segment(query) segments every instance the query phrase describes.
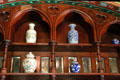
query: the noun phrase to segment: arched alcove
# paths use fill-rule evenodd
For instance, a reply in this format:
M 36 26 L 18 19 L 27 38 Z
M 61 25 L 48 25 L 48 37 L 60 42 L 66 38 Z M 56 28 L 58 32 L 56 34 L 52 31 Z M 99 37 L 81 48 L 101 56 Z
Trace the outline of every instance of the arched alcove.
M 0 44 L 4 39 L 5 35 L 4 34 L 4 30 L 1 24 L 0 25 Z
M 111 24 L 106 31 L 106 33 L 105 31 L 101 38 L 101 42 L 104 43 L 112 43 L 112 41 L 114 38 L 118 38 L 116 39 L 120 40 L 120 23 L 113 23 L 115 24 Z
M 4 39 L 4 34 L 3 36 L 2 32 L 0 32 L 0 44 Z
M 68 37 L 68 31 L 71 29 L 67 26 L 71 23 L 75 23 L 77 26 L 76 27 L 77 32 L 78 30 L 79 36 L 79 43 L 93 43 L 94 41 L 94 31 L 92 27 L 89 23 L 85 21 L 83 17 L 78 13 L 74 12 L 71 12 L 67 14 L 64 18 L 62 22 L 57 26 L 56 31 L 56 36 L 57 42 L 62 43 L 68 43 L 68 39 L 67 35 Z
M 37 43 L 45 43 L 49 42 L 50 38 L 50 28 L 48 24 L 43 20 L 40 14 L 33 10 L 26 13 L 26 14 L 21 17 L 22 18 L 18 20 L 12 27 L 13 27 L 11 31 L 12 33 L 12 38 L 11 38 L 13 42 L 25 42 L 26 40 L 25 39 L 26 35 L 26 31 L 27 31 L 29 27 L 28 25 L 29 23 L 33 23 L 37 26 L 35 26 L 35 30 L 37 31 Z

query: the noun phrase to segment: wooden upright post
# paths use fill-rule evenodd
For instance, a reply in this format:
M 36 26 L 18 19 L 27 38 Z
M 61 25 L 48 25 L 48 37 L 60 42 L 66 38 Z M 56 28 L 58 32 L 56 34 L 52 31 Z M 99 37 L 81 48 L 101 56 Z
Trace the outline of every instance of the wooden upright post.
M 7 73 L 6 63 L 7 57 L 8 47 L 10 43 L 10 40 L 4 40 L 3 43 L 5 47 L 4 55 L 3 62 L 3 66 L 1 70 L 1 73 Z M 5 80 L 6 78 L 6 76 L 4 75 L 2 75 L 1 80 Z
M 97 50 L 98 62 L 99 65 L 98 70 L 99 73 L 103 73 L 102 64 L 101 56 L 100 49 L 100 43 L 101 42 L 97 41 Z
M 7 59 L 8 47 L 10 43 L 10 40 L 4 40 L 3 43 L 5 47 L 4 55 L 3 62 L 3 66 L 1 70 L 1 73 L 7 73 L 6 62 Z
M 49 43 L 50 47 L 51 45 L 51 71 L 52 73 L 56 73 L 55 58 L 55 47 L 57 43 L 55 42 L 57 41 L 52 41 L 50 42 Z M 52 76 L 52 80 L 55 80 L 55 77 L 57 76 L 53 75 Z

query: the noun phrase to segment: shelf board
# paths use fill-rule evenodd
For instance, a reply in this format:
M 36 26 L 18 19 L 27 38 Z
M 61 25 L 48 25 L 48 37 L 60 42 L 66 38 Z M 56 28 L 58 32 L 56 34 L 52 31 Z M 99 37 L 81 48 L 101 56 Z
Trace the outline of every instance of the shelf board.
M 61 46 L 77 46 L 86 47 L 90 47 L 94 45 L 90 43 L 82 43 L 74 44 L 70 43 L 72 44 L 68 43 L 59 43 L 56 45 Z
M 52 75 L 52 73 L 0 73 L 0 75 Z
M 101 44 L 102 47 L 120 47 L 120 44 Z
M 120 76 L 120 73 L 55 73 L 55 75 L 100 75 L 113 76 Z
M 99 75 L 112 76 L 120 76 L 120 73 L 0 73 L 0 75 L 87 75 L 85 76 L 92 75 Z
M 13 42 L 11 45 L 24 46 L 48 46 L 48 43 L 21 43 Z
M 49 47 L 48 43 L 18 43 L 15 42 L 11 43 L 11 44 L 8 49 L 10 51 L 50 51 L 50 47 Z
M 77 44 L 63 43 L 58 43 L 55 50 L 57 51 L 55 52 L 76 52 L 89 51 L 87 52 L 91 51 L 94 52 L 92 51 L 97 51 L 96 48 L 97 47 L 93 44 L 89 43 L 81 43 Z

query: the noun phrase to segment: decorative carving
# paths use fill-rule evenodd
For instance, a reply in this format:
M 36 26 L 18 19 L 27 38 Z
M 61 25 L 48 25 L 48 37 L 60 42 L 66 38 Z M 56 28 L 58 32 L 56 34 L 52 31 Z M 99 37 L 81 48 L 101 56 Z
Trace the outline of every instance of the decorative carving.
M 59 13 L 59 9 L 57 5 L 51 5 L 53 6 L 49 6 L 47 10 L 50 14 L 55 15 L 58 13 Z
M 2 11 L 1 13 L 0 11 L 0 20 L 3 21 L 8 21 L 8 20 L 10 13 L 6 11 Z
M 100 24 L 103 23 L 104 23 L 105 19 L 106 21 L 106 16 L 99 14 L 98 13 L 95 17 L 95 21 Z

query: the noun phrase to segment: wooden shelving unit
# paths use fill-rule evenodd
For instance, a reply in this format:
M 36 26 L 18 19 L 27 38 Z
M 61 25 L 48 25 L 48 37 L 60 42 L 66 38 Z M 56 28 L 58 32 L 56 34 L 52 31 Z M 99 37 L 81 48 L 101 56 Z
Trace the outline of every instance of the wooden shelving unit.
M 44 4 L 34 4 L 23 6 L 25 5 L 20 5 L 13 8 L 8 8 L 0 10 L 0 12 L 5 12 L 5 11 L 9 13 L 8 22 L 4 21 L 4 17 L 0 19 L 0 25 L 0 57 L 3 57 L 2 68 L 0 68 L 1 69 L 0 78 L 2 80 L 120 80 L 120 54 L 119 56 L 120 50 L 119 51 L 120 44 L 112 44 L 112 38 L 116 38 L 120 39 L 120 33 L 116 30 L 120 30 L 120 23 L 118 23 L 120 19 L 110 15 L 105 13 L 102 13 L 93 9 L 81 7 L 66 4 L 60 5 L 62 4 L 53 4 L 45 3 L 47 4 L 42 3 Z M 34 55 L 39 64 L 38 65 L 36 71 L 33 73 L 24 73 L 22 63 L 25 58 L 25 55 L 29 52 L 33 52 Z M 79 43 L 77 44 L 72 44 L 68 43 L 68 37 L 67 37 L 69 29 L 68 25 L 71 23 L 75 23 L 77 25 L 76 28 L 77 32 L 78 30 L 79 38 Z M 35 29 L 37 32 L 37 42 L 35 43 L 26 43 L 25 39 L 26 35 L 26 31 L 28 30 L 28 24 L 32 22 L 36 24 Z M 79 73 L 71 73 L 69 70 L 70 61 L 69 58 L 72 57 L 76 58 L 80 65 L 81 65 L 81 69 Z M 47 56 L 48 60 L 49 68 L 47 73 L 41 72 L 42 59 L 40 59 Z M 19 57 L 19 61 L 20 63 L 18 72 L 12 72 L 13 62 L 13 58 L 15 57 Z M 56 57 L 59 57 L 61 59 L 61 63 L 58 65 L 62 64 L 61 72 L 57 72 L 57 70 L 56 63 L 57 65 Z M 117 65 L 113 66 L 115 62 L 116 64 Z M 116 23 L 112 23 L 110 22 L 115 22 L 116 20 Z M 8 15 L 5 14 L 6 18 Z M 1 23 L 1 19 L 3 20 Z

